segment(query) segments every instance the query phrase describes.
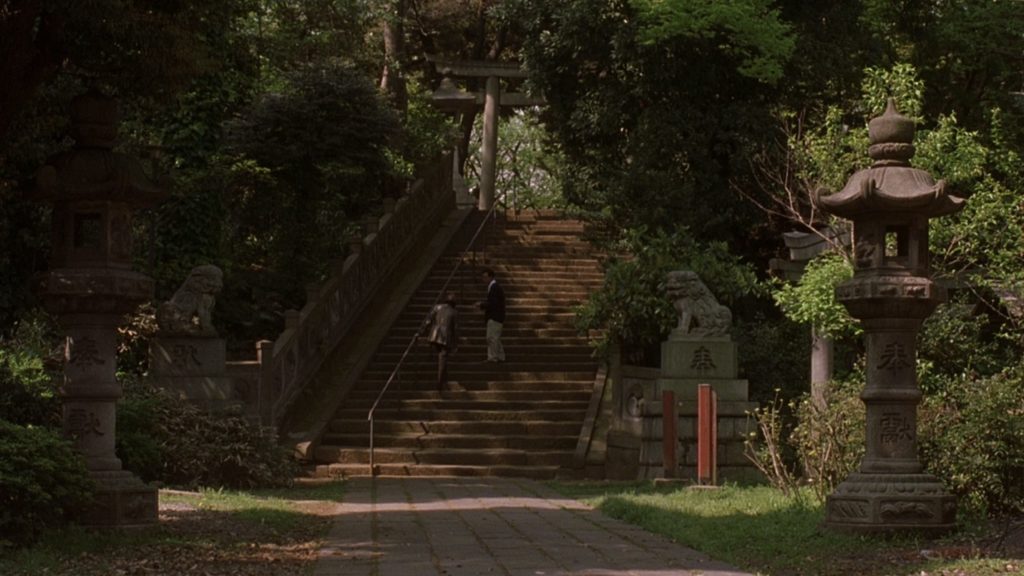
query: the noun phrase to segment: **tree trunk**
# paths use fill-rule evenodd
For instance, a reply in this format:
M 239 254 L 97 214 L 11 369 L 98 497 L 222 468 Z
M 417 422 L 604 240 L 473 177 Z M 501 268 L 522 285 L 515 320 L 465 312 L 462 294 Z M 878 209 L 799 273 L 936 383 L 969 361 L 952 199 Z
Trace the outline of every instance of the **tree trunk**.
M 407 8 L 406 0 L 393 0 L 391 10 L 383 22 L 383 30 L 385 54 L 380 86 L 385 92 L 400 115 L 404 118 L 407 111 L 408 101 L 407 89 L 403 67 L 405 62 L 404 29 L 403 25 Z
M 10 4 L 0 16 L 0 77 L 3 81 L 0 85 L 0 142 L 7 142 L 7 134 L 13 121 L 30 101 L 44 81 L 58 71 L 63 55 L 64 20 L 58 16 L 45 11 L 40 1 L 16 1 Z

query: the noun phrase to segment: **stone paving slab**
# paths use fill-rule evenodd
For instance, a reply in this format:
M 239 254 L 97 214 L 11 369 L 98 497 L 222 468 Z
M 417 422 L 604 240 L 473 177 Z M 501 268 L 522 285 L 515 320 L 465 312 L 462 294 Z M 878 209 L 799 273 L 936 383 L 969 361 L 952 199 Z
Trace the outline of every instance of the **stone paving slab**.
M 530 480 L 495 478 L 358 478 L 349 480 L 333 526 L 318 556 L 314 576 L 364 575 L 369 576 L 471 576 L 492 575 L 519 576 L 750 576 L 735 568 L 636 527 L 605 516 L 578 501 L 561 496 L 545 485 Z

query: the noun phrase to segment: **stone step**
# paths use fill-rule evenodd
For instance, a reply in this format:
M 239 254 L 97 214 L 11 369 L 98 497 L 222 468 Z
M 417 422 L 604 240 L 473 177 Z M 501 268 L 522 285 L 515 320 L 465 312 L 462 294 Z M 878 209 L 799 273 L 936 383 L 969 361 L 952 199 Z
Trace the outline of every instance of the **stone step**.
M 570 307 L 558 308 L 547 306 L 524 306 L 506 305 L 507 318 L 514 316 L 528 321 L 535 324 L 540 321 L 545 322 L 545 325 L 553 324 L 567 326 L 573 326 L 577 316 Z M 478 324 L 483 327 L 484 317 L 483 311 L 470 307 L 458 307 L 460 321 Z M 422 306 L 408 309 L 411 314 L 397 318 L 396 324 L 405 323 L 426 317 L 431 309 L 427 304 Z
M 386 398 L 381 401 L 379 408 L 384 409 L 406 411 L 410 413 L 431 410 L 473 410 L 496 411 L 500 410 L 519 411 L 535 410 L 544 411 L 558 410 L 577 411 L 587 409 L 588 403 L 585 398 L 579 398 L 568 400 L 550 400 L 539 396 L 531 399 L 509 400 L 492 400 L 449 398 L 442 396 L 434 398 L 407 398 L 403 396 Z M 345 411 L 359 405 L 355 401 L 347 403 L 341 410 Z M 372 398 L 367 395 L 366 400 L 372 402 Z
M 444 288 L 457 291 L 460 301 L 460 348 L 450 359 L 448 388 L 436 391 L 436 356 L 432 348 L 422 343 L 413 345 L 398 376 L 376 407 L 374 427 L 378 473 L 385 475 L 491 475 L 553 478 L 560 467 L 569 466 L 590 400 L 597 364 L 586 336 L 575 330 L 576 309 L 604 280 L 600 260 L 581 237 L 585 225 L 550 212 L 499 219 L 489 225 L 474 253 L 462 252 L 484 217 L 473 214 L 423 282 L 372 357 L 371 362 L 330 423 L 316 450 L 319 474 L 341 476 L 368 474 L 369 423 L 365 417 Z M 473 304 L 486 298 L 486 289 L 477 272 L 484 266 L 494 268 L 505 290 L 509 315 L 502 338 L 509 360 L 501 364 L 482 363 L 485 353 L 483 313 Z
M 571 312 L 530 312 L 520 315 L 515 308 L 507 309 L 506 324 L 513 324 L 518 329 L 527 328 L 537 330 L 549 329 L 553 325 L 565 327 L 571 327 L 577 315 Z M 423 322 L 416 322 L 416 316 L 406 317 L 401 317 L 395 322 L 395 327 L 419 327 Z M 476 324 L 483 329 L 483 318 L 482 313 L 465 317 L 461 319 L 467 327 Z M 472 321 L 475 317 L 476 321 Z
M 571 347 L 543 346 L 535 344 L 514 344 L 503 340 L 503 346 L 506 352 L 518 352 L 517 358 L 529 358 L 534 361 L 555 362 L 565 361 L 570 362 L 582 361 L 592 363 L 592 348 L 581 343 Z M 483 358 L 482 354 L 486 351 L 486 342 L 482 331 L 475 339 L 460 330 L 457 353 L 450 355 L 451 362 L 463 365 Z M 405 351 L 408 342 L 397 341 L 392 344 L 383 347 L 376 353 L 375 358 L 386 363 L 397 361 Z M 433 355 L 435 351 L 424 337 L 410 352 L 410 354 L 420 353 Z M 508 362 L 520 366 L 513 357 Z
M 567 354 L 573 356 L 592 357 L 593 349 L 585 338 L 578 336 L 570 338 L 544 338 L 536 336 L 507 336 L 504 328 L 501 341 L 505 349 L 514 349 L 524 352 L 535 352 L 541 355 Z M 389 352 L 403 352 L 410 343 L 413 337 L 418 335 L 421 339 L 414 346 L 413 350 L 431 351 L 426 334 L 420 333 L 419 329 L 411 324 L 401 329 L 401 333 L 397 333 L 382 344 L 380 351 Z M 482 326 L 458 326 L 459 350 L 473 350 L 482 349 L 486 344 L 485 331 Z M 507 321 L 505 326 L 508 331 L 514 330 Z M 564 346 L 559 346 L 558 342 L 564 342 Z
M 537 386 L 536 381 L 542 381 L 554 388 L 564 383 L 573 384 L 583 381 L 593 381 L 595 370 L 586 370 L 580 369 L 573 371 L 574 366 L 561 366 L 557 364 L 550 365 L 544 371 L 535 367 L 528 369 L 503 369 L 502 367 L 513 363 L 509 361 L 504 363 L 481 362 L 477 364 L 453 365 L 449 368 L 449 373 L 453 375 L 453 380 L 465 387 L 473 387 L 500 383 L 504 385 L 517 382 L 519 386 Z M 436 375 L 436 366 L 421 366 L 429 362 L 413 363 L 402 369 L 402 378 L 409 380 L 426 377 L 430 378 Z M 370 366 L 361 379 L 366 382 L 384 382 L 391 374 L 393 366 L 382 367 Z M 468 380 L 460 382 L 454 374 L 463 375 Z M 586 367 L 586 363 L 579 362 L 580 367 Z
M 500 410 L 476 408 L 461 409 L 448 407 L 420 410 L 409 408 L 388 408 L 378 406 L 374 416 L 379 420 L 400 421 L 421 421 L 426 422 L 439 421 L 482 422 L 518 422 L 544 420 L 557 421 L 576 419 L 582 420 L 586 413 L 586 407 L 575 409 L 526 409 L 516 410 L 508 409 Z M 358 420 L 367 417 L 367 411 L 356 408 L 347 407 L 338 410 L 335 417 L 339 420 Z
M 591 275 L 597 275 L 601 272 L 596 269 L 598 263 L 596 259 L 588 260 L 565 255 L 564 251 L 551 250 L 551 255 L 561 252 L 561 258 L 545 258 L 543 254 L 533 256 L 525 254 L 502 256 L 500 263 L 495 263 L 488 267 L 495 269 L 518 270 L 522 269 L 527 272 L 548 271 L 560 271 Z M 455 262 L 463 261 L 458 255 L 452 255 L 447 261 L 443 259 L 441 262 L 442 266 L 435 270 L 445 270 L 450 274 Z
M 400 396 L 403 401 L 415 401 L 422 400 L 427 401 L 450 400 L 472 402 L 508 402 L 535 401 L 542 399 L 554 401 L 589 402 L 591 383 L 583 382 L 577 384 L 578 389 L 562 389 L 492 390 L 448 390 L 439 393 L 435 388 L 419 390 L 401 389 Z M 349 403 L 369 406 L 376 398 L 379 392 L 379 388 L 371 389 L 353 390 L 348 397 Z M 391 395 L 386 395 L 384 399 L 391 399 Z
M 554 422 L 541 420 L 523 421 L 431 421 L 427 422 L 415 421 L 377 420 L 374 425 L 375 433 L 389 434 L 419 432 L 425 434 L 472 434 L 492 436 L 497 435 L 548 435 L 561 436 L 578 434 L 582 421 L 572 421 Z M 365 417 L 353 420 L 334 419 L 329 423 L 328 430 L 335 433 L 369 433 L 369 423 Z
M 570 312 L 575 307 L 586 299 L 573 293 L 562 293 L 522 292 L 510 293 L 512 290 L 506 290 L 506 306 L 517 310 L 542 309 L 563 309 Z M 422 313 L 430 310 L 439 300 L 435 297 L 425 296 L 411 300 L 406 310 Z M 464 299 L 456 304 L 461 312 L 475 311 L 479 310 L 475 305 L 476 300 L 468 300 Z M 480 292 L 480 301 L 484 300 L 485 294 Z M 461 293 L 462 296 L 470 296 L 469 294 Z
M 538 436 L 504 435 L 498 436 L 447 434 L 380 434 L 375 431 L 374 442 L 377 447 L 437 449 L 443 448 L 458 449 L 527 449 L 574 450 L 578 439 L 576 435 L 554 436 Z M 369 446 L 369 434 L 345 434 L 329 433 L 322 438 L 321 447 L 328 450 L 337 451 L 358 448 L 365 448 Z M 323 461 L 337 461 L 327 452 Z
M 445 448 L 437 449 L 410 449 L 379 446 L 374 449 L 374 459 L 376 464 L 446 465 L 481 466 L 558 466 L 571 464 L 573 452 L 568 450 L 464 449 Z M 315 456 L 318 462 L 332 462 L 342 464 L 369 464 L 369 449 L 321 446 L 315 449 Z
M 567 327 L 557 328 L 534 328 L 523 326 L 518 322 L 513 321 L 506 324 L 503 329 L 502 342 L 511 341 L 517 339 L 535 338 L 544 341 L 559 339 L 575 339 L 582 338 L 576 329 Z M 415 322 L 411 320 L 404 322 L 404 326 L 393 327 L 391 335 L 388 340 L 405 342 L 407 344 L 414 334 L 418 333 L 422 322 Z M 465 321 L 460 327 L 469 336 L 478 331 L 481 335 L 484 331 L 483 322 L 473 322 Z
M 559 474 L 560 466 L 482 466 L 448 465 L 385 464 L 377 466 L 377 475 L 388 477 L 428 476 L 443 477 L 494 477 L 525 478 L 537 480 L 552 480 Z M 316 465 L 315 474 L 320 477 L 345 478 L 370 476 L 368 465 L 338 464 Z
M 550 380 L 537 384 L 537 377 L 525 377 L 521 380 L 505 379 L 490 374 L 487 379 L 480 377 L 469 379 L 463 379 L 450 372 L 449 387 L 442 394 L 461 392 L 491 392 L 564 391 L 577 391 L 586 390 L 592 386 L 593 374 L 589 380 Z M 398 379 L 393 381 L 391 390 L 401 390 L 403 395 L 407 392 L 423 392 L 436 391 L 436 371 L 428 371 L 411 372 L 403 370 Z M 362 391 L 380 391 L 390 375 L 390 370 L 385 374 L 375 379 L 364 376 L 355 386 L 353 392 Z

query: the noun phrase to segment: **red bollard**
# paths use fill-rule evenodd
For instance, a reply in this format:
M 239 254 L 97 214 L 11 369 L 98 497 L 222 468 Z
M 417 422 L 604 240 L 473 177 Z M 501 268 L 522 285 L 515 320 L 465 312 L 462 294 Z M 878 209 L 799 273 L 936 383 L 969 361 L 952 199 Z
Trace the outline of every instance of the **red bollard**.
M 698 388 L 697 449 L 697 481 L 701 484 L 715 485 L 717 481 L 717 464 L 716 460 L 717 436 L 717 396 L 710 384 L 700 384 Z
M 677 435 L 677 415 L 674 392 L 670 390 L 664 390 L 662 395 L 663 403 L 663 432 L 662 436 L 663 452 L 663 473 L 665 478 L 675 478 L 677 469 L 676 443 Z

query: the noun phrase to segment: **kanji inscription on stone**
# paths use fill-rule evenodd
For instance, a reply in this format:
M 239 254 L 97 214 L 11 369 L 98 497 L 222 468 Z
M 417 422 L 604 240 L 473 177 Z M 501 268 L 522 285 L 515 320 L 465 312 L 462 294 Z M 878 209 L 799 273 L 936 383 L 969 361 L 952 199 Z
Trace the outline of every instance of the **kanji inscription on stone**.
M 911 362 L 904 346 L 897 342 L 891 342 L 885 346 L 879 359 L 878 368 L 892 371 L 911 367 Z
M 184 368 L 200 367 L 201 363 L 197 354 L 197 349 L 194 345 L 186 344 L 177 344 L 171 347 L 170 353 L 171 359 L 174 365 Z
M 100 357 L 98 348 L 95 339 L 87 336 L 79 338 L 69 338 L 67 344 L 69 348 L 69 360 L 72 364 L 89 366 L 94 365 L 103 365 L 106 361 Z
M 690 366 L 692 369 L 703 370 L 713 370 L 716 368 L 710 351 L 705 346 L 701 346 L 696 349 Z
M 69 410 L 67 422 L 67 432 L 74 437 L 80 438 L 92 435 L 102 436 L 105 434 L 100 430 L 101 424 L 95 413 L 82 408 L 73 408 Z
M 913 441 L 913 430 L 907 417 L 897 412 L 887 412 L 882 414 L 880 422 L 880 441 L 884 444 L 894 444 L 903 441 Z

